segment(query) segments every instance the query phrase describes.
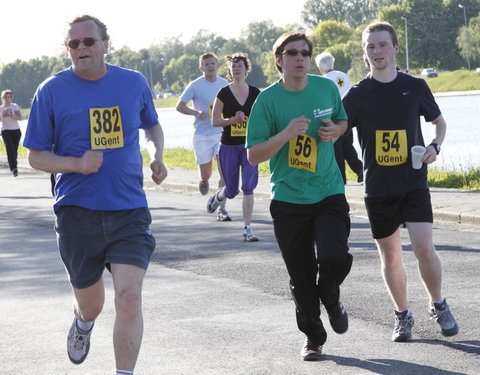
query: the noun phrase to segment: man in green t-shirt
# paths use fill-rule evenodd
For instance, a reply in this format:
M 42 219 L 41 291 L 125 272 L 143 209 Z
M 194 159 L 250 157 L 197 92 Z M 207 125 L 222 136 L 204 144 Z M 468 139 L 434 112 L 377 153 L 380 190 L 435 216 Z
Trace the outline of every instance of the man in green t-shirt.
M 312 52 L 312 42 L 302 33 L 286 33 L 279 38 L 273 48 L 277 68 L 281 74 L 281 79 L 260 93 L 252 109 L 247 129 L 248 160 L 254 165 L 269 159 L 272 188 L 272 198 L 270 209 L 273 220 L 275 235 L 290 277 L 290 289 L 296 305 L 297 326 L 307 336 L 301 354 L 304 360 L 319 360 L 327 335 L 320 318 L 320 302 L 325 306 L 333 331 L 344 334 L 348 328 L 348 316 L 340 300 L 340 285 L 348 274 L 352 263 L 352 257 L 348 250 L 348 238 L 350 231 L 349 208 L 345 198 L 343 181 L 334 156 L 333 141 L 347 130 L 347 118 L 335 83 L 326 78 L 307 74 Z

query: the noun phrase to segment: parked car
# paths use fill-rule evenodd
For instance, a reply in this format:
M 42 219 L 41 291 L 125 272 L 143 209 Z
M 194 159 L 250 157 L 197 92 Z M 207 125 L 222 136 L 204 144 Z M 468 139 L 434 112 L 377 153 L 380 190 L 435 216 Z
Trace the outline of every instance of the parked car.
M 421 75 L 427 77 L 438 77 L 438 74 L 436 70 L 432 68 L 426 68 L 421 71 Z

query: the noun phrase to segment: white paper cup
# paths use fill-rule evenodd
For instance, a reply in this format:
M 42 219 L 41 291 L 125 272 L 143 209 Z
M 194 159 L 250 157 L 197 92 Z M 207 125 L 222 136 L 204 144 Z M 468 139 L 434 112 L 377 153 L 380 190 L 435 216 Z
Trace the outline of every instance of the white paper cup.
M 420 145 L 416 145 L 411 148 L 412 166 L 415 169 L 421 169 L 423 163 L 422 160 L 426 150 L 426 148 Z

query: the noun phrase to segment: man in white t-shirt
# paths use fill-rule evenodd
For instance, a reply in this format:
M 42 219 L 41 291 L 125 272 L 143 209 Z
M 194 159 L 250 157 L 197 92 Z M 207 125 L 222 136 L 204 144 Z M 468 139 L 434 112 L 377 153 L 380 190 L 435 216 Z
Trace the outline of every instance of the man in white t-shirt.
M 211 121 L 212 110 L 214 101 L 219 90 L 228 84 L 227 80 L 217 76 L 218 64 L 216 55 L 212 53 L 207 53 L 199 56 L 199 68 L 203 75 L 191 82 L 182 94 L 176 106 L 176 110 L 183 114 L 196 117 L 193 124 L 195 129 L 193 137 L 193 143 L 196 159 L 200 174 L 199 190 L 202 195 L 208 194 L 209 188 L 209 180 L 212 174 L 212 159 L 217 158 L 220 145 L 221 128 L 212 126 Z M 225 209 L 225 202 L 218 209 L 217 220 L 222 221 L 230 221 L 231 219 Z M 219 164 L 218 165 L 220 174 L 219 188 L 225 185 L 223 179 Z M 189 101 L 193 101 L 193 108 L 188 107 Z
M 334 144 L 335 156 L 345 184 L 346 184 L 345 162 L 346 160 L 353 172 L 357 174 L 357 182 L 363 182 L 363 165 L 353 145 L 353 135 L 351 130 L 349 132 L 340 137 Z M 316 56 L 315 61 L 321 75 L 333 81 L 336 85 L 339 91 L 340 96 L 342 99 L 351 87 L 351 82 L 347 74 L 334 69 L 335 58 L 328 52 L 324 52 Z
M 321 74 L 327 78 L 335 82 L 339 91 L 341 97 L 342 99 L 351 86 L 351 82 L 347 74 L 337 70 L 334 70 L 334 66 L 335 58 L 328 52 L 324 52 L 316 56 L 315 61 L 318 68 Z

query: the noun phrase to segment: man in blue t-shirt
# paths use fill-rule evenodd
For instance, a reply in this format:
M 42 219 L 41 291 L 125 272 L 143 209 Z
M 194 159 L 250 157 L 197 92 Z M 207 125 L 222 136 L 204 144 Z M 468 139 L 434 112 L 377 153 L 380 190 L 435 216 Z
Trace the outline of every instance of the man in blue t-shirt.
M 132 374 L 139 353 L 143 332 L 143 321 L 141 299 L 143 279 L 155 246 L 155 240 L 149 229 L 151 218 L 143 188 L 143 164 L 139 144 L 139 128 L 144 129 L 151 159 L 152 179 L 159 185 L 168 173 L 162 160 L 164 139 L 150 91 L 145 79 L 140 73 L 106 64 L 105 55 L 108 49 L 109 37 L 106 26 L 97 18 L 86 15 L 70 21 L 65 43 L 73 66 L 44 81 L 37 90 L 30 113 L 24 144 L 29 150 L 29 160 L 31 167 L 55 174 L 55 226 L 60 254 L 68 273 L 74 294 L 74 319 L 67 337 L 67 350 L 70 360 L 76 364 L 82 363 L 88 354 L 94 321 L 101 312 L 104 302 L 103 270 L 106 266 L 112 274 L 115 293 L 116 318 L 113 337 L 117 374 Z
M 362 42 L 365 60 L 370 69 L 370 74 L 357 85 L 353 86 L 343 99 L 350 127 L 355 126 L 364 158 L 365 176 L 365 202 L 373 236 L 379 249 L 384 280 L 395 307 L 395 322 L 392 338 L 396 342 L 410 340 L 414 319 L 407 300 L 406 272 L 403 264 L 400 226 L 403 222 L 408 230 L 414 253 L 418 260 L 419 272 L 430 299 L 429 312 L 439 325 L 443 335 L 450 336 L 457 334 L 458 326 L 441 292 L 442 276 L 441 263 L 432 241 L 433 215 L 427 180 L 427 164 L 435 162 L 446 133 L 446 123 L 425 81 L 399 72 L 396 67 L 396 58 L 399 48 L 396 31 L 388 22 L 371 23 L 362 33 Z M 423 159 L 423 166 L 419 169 L 412 168 L 410 147 L 424 144 L 420 123 L 420 115 L 435 126 L 435 136 L 427 147 Z

